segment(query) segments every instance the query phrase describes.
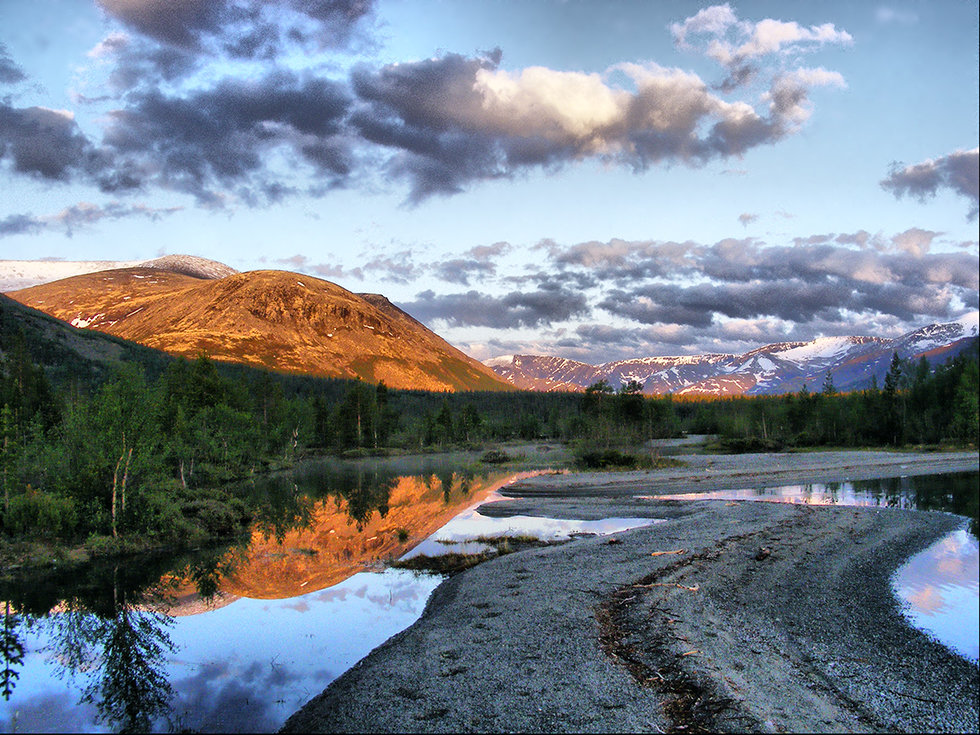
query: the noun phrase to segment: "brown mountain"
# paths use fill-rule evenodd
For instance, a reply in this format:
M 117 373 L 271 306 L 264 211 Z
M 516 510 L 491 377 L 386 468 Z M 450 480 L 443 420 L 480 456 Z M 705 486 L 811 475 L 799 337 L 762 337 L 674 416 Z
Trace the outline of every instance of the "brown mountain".
M 193 357 L 203 351 L 215 359 L 295 373 L 383 382 L 391 387 L 436 390 L 507 390 L 513 388 L 487 367 L 453 347 L 379 294 L 355 294 L 324 280 L 285 271 L 256 271 L 209 278 L 157 266 L 102 271 L 59 280 L 6 294 L 20 302 L 77 326 L 98 330 L 173 354 Z

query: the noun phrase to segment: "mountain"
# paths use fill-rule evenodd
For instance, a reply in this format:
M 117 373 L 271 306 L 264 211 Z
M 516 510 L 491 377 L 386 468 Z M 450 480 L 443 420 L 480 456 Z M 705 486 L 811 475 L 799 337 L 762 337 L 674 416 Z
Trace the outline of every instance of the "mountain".
M 358 295 L 318 278 L 282 271 L 234 272 L 216 263 L 203 269 L 200 259 L 169 261 L 79 275 L 8 293 L 11 298 L 78 327 L 100 331 L 172 354 L 193 357 L 203 351 L 217 360 L 321 377 L 358 378 L 371 382 L 384 381 L 389 387 L 434 390 L 511 390 L 511 386 L 485 366 L 456 349 L 378 294 Z
M 238 272 L 220 262 L 194 256 L 182 255 L 169 255 L 157 259 L 138 261 L 78 261 L 36 260 L 28 261 L 0 260 L 0 292 L 12 291 L 74 276 L 107 270 L 131 267 L 146 267 L 172 271 L 202 278 L 213 278 L 226 276 Z
M 518 388 L 547 391 L 581 390 L 600 380 L 606 380 L 615 390 L 630 380 L 638 381 L 646 394 L 707 395 L 776 394 L 799 391 L 805 384 L 818 391 L 829 371 L 838 390 L 854 390 L 869 386 L 874 375 L 881 385 L 894 353 L 905 359 L 917 360 L 924 357 L 932 364 L 940 363 L 964 350 L 978 335 L 979 313 L 972 312 L 953 322 L 926 326 L 894 339 L 875 337 L 823 337 L 807 342 L 785 342 L 769 344 L 741 355 L 713 354 L 689 356 L 636 358 L 594 365 L 552 356 L 510 355 L 487 360 L 485 364 Z

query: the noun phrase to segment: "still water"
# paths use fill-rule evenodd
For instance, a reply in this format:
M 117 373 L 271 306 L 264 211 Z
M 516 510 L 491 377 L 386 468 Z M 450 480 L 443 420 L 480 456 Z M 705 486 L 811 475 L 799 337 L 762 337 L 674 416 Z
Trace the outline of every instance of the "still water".
M 968 518 L 968 528 L 951 533 L 910 559 L 892 575 L 892 588 L 909 622 L 959 654 L 976 662 L 980 654 L 980 585 L 978 532 L 980 505 L 980 472 L 957 473 L 834 483 L 752 488 L 648 497 L 684 499 L 748 500 L 818 505 L 836 505 L 949 511 Z
M 286 718 L 379 644 L 417 620 L 440 577 L 387 568 L 387 561 L 412 554 L 468 551 L 476 537 L 525 534 L 557 540 L 578 533 L 609 533 L 654 522 L 650 519 L 556 520 L 523 517 L 487 518 L 475 510 L 501 486 L 524 476 L 433 460 L 400 460 L 368 464 L 312 462 L 289 474 L 258 480 L 251 489 L 263 510 L 245 544 L 172 557 L 164 555 L 92 565 L 68 574 L 51 573 L 25 584 L 0 586 L 0 612 L 3 616 L 0 731 L 108 731 L 126 729 L 221 731 L 267 731 L 277 729 Z
M 289 474 L 259 480 L 249 488 L 263 509 L 246 543 L 177 556 L 165 555 L 90 565 L 67 573 L 52 572 L 25 583 L 0 585 L 0 664 L 0 731 L 110 731 L 124 729 L 223 731 L 267 731 L 277 729 L 286 718 L 379 644 L 417 620 L 440 578 L 387 568 L 387 561 L 419 553 L 483 550 L 476 537 L 523 534 L 555 539 L 582 533 L 611 533 L 660 521 L 647 518 L 611 518 L 598 521 L 484 517 L 475 509 L 520 476 L 435 460 L 359 463 L 313 462 Z M 818 502 L 867 502 L 904 507 L 942 508 L 970 516 L 976 532 L 976 472 L 966 478 L 936 478 L 804 487 L 776 493 Z M 973 616 L 976 620 L 977 556 L 975 537 L 963 534 L 913 558 L 896 576 L 896 593 L 914 609 L 928 610 L 936 617 L 946 608 L 963 608 L 949 584 L 972 580 Z M 770 490 L 752 490 L 760 498 Z

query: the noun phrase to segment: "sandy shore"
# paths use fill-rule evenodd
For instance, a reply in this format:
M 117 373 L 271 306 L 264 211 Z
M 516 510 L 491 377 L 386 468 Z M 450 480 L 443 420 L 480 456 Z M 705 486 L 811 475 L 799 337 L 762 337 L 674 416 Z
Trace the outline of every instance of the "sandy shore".
M 978 668 L 906 625 L 889 588 L 889 575 L 909 556 L 947 532 L 965 526 L 965 520 L 947 513 L 714 501 L 636 501 L 633 495 L 919 474 L 977 469 L 978 453 L 919 454 L 880 452 L 832 452 L 786 455 L 688 456 L 689 467 L 642 473 L 601 473 L 535 477 L 509 489 L 517 498 L 484 507 L 495 516 L 519 513 L 569 517 L 650 516 L 669 520 L 609 538 L 582 538 L 564 545 L 521 552 L 486 562 L 439 585 L 419 622 L 375 650 L 292 717 L 283 728 L 288 731 L 804 731 L 977 731 Z

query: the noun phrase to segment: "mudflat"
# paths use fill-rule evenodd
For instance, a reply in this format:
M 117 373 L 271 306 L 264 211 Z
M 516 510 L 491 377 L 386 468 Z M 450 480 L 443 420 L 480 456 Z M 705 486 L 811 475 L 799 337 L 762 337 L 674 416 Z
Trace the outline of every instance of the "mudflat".
M 822 452 L 786 455 L 687 456 L 688 467 L 636 473 L 591 473 L 537 476 L 507 489 L 514 498 L 484 506 L 480 511 L 492 515 L 531 514 L 588 519 L 615 516 L 652 516 L 664 522 L 608 537 L 579 538 L 567 544 L 519 552 L 488 561 L 439 585 L 418 622 L 380 646 L 286 722 L 284 731 L 448 732 L 453 731 L 794 731 L 799 732 L 978 731 L 978 667 L 907 625 L 890 590 L 890 574 L 909 557 L 946 533 L 965 526 L 966 519 L 947 513 L 878 508 L 818 507 L 757 502 L 638 500 L 635 496 L 754 486 L 977 470 L 978 453 Z

